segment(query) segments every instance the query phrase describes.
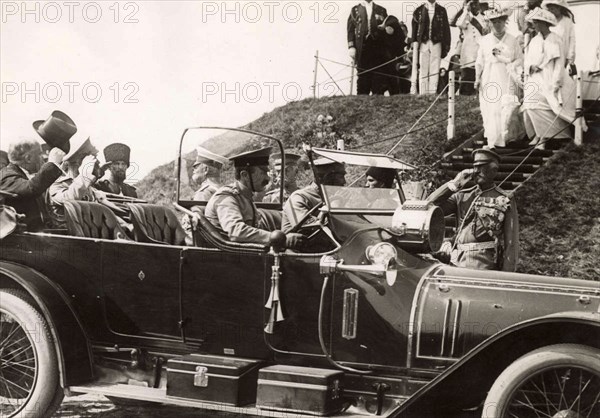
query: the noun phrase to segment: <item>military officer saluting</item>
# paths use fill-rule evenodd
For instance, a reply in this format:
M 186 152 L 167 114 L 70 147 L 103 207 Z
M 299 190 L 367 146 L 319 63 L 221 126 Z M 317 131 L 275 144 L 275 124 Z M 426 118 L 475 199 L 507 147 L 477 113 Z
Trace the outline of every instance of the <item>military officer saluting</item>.
M 227 159 L 211 152 L 202 147 L 198 147 L 196 159 L 193 165 L 192 179 L 198 188 L 194 196 L 194 201 L 207 201 L 215 194 L 217 190 L 223 186 L 221 183 L 221 175 L 223 167 L 227 162 Z
M 230 158 L 235 168 L 235 182 L 219 189 L 209 200 L 205 210 L 205 216 L 214 226 L 225 234 L 231 241 L 241 243 L 253 243 L 269 245 L 271 232 L 265 229 L 265 225 L 261 225 L 258 210 L 253 201 L 253 195 L 263 191 L 269 182 L 268 169 L 269 156 L 271 147 L 243 153 Z M 301 244 L 304 237 L 300 234 L 287 234 L 287 246 L 293 248 Z
M 97 181 L 94 187 L 105 192 L 129 197 L 138 198 L 136 188 L 125 183 L 126 176 L 126 172 L 130 165 L 130 149 L 127 145 L 120 143 L 113 143 L 104 148 L 103 152 L 108 168 L 108 179 Z
M 445 215 L 457 214 L 458 227 L 451 253 L 451 263 L 459 267 L 490 270 L 515 271 L 518 262 L 519 242 L 518 217 L 516 203 L 510 194 L 495 185 L 494 180 L 499 168 L 500 158 L 496 153 L 488 149 L 473 150 L 474 169 L 461 171 L 453 181 L 447 183 L 434 192 L 428 199 L 442 208 Z M 461 190 L 471 177 L 477 185 L 465 190 Z
M 288 200 L 289 196 L 298 189 L 297 182 L 298 166 L 298 162 L 301 158 L 299 154 L 285 152 L 285 168 L 283 169 L 281 153 L 278 153 L 271 155 L 273 170 L 273 189 L 266 194 L 263 199 L 263 202 L 268 203 L 279 203 L 281 178 L 282 168 L 284 171 L 284 190 L 283 192 L 284 202 Z

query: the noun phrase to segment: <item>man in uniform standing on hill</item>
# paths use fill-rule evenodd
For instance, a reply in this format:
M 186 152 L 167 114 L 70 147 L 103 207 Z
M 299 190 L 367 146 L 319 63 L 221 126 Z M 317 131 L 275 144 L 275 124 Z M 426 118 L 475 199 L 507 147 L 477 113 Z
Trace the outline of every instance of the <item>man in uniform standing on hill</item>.
M 488 270 L 515 271 L 518 262 L 519 248 L 519 230 L 516 203 L 510 194 L 495 185 L 494 180 L 499 168 L 500 158 L 495 152 L 487 149 L 480 149 L 473 152 L 474 170 L 464 170 L 457 175 L 455 179 L 445 184 L 429 196 L 428 200 L 441 207 L 445 215 L 456 214 L 458 226 L 451 253 L 451 264 L 459 267 Z M 476 185 L 467 189 L 461 190 L 472 177 Z
M 385 62 L 385 46 L 383 42 L 384 31 L 382 25 L 387 15 L 386 9 L 376 4 L 371 0 L 365 0 L 352 8 L 347 24 L 347 37 L 348 41 L 349 55 L 356 65 L 358 73 L 357 82 L 357 94 L 361 95 L 378 94 L 383 94 L 384 90 L 384 86 L 378 85 L 381 78 L 375 73 L 383 69 L 374 69 Z

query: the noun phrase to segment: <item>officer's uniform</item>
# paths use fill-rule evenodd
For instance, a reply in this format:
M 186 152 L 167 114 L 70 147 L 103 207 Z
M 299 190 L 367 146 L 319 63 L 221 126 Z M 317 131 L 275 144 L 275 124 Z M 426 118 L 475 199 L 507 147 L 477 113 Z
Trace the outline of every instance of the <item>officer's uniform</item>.
M 290 195 L 283 208 L 282 223 L 282 231 L 286 233 L 290 231 L 308 212 L 322 201 L 317 184 L 313 182 L 308 186 L 302 189 L 296 191 Z
M 507 192 L 496 186 L 486 190 L 476 186 L 453 193 L 447 184 L 434 193 L 438 196 L 433 201 L 441 207 L 445 215 L 456 214 L 458 227 L 451 255 L 451 263 L 460 267 L 489 270 L 515 271 L 518 262 L 519 244 L 518 217 L 516 203 Z M 474 165 L 486 164 L 496 158 L 486 151 L 476 150 Z
M 284 203 L 287 201 L 292 193 L 298 190 L 298 188 L 295 183 L 296 179 L 287 179 L 284 172 L 284 179 L 285 183 L 283 193 Z M 280 189 L 279 185 L 273 185 L 273 188 L 264 195 L 262 202 L 267 203 L 279 203 L 280 193 Z M 282 160 L 281 153 L 271 154 L 273 170 L 280 173 L 285 169 L 282 165 Z M 286 152 L 285 155 L 285 161 L 286 167 L 296 166 L 301 157 L 300 155 L 294 153 Z
M 207 201 L 220 189 L 221 185 L 215 182 L 210 179 L 205 179 L 207 180 L 203 181 L 199 188 L 196 192 L 194 196 L 194 201 Z
M 270 232 L 261 228 L 260 217 L 253 201 L 253 193 L 251 189 L 236 180 L 233 184 L 221 187 L 208 202 L 205 211 L 205 217 L 219 230 L 233 242 L 254 243 L 266 245 L 270 244 Z M 267 166 L 271 147 L 242 154 L 231 158 L 236 167 Z

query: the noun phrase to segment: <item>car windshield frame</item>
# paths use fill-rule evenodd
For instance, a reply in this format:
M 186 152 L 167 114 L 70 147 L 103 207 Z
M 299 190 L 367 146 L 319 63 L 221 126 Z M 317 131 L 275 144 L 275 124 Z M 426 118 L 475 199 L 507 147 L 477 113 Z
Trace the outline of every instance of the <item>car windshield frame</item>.
M 259 137 L 273 141 L 277 144 L 278 150 L 273 149 L 271 153 L 281 153 L 282 163 L 285 167 L 285 155 L 282 141 L 275 137 L 270 135 L 242 128 L 236 128 L 212 126 L 197 126 L 184 129 L 179 141 L 178 152 L 176 163 L 176 173 L 177 179 L 175 199 L 176 204 L 185 207 L 200 203 L 206 203 L 205 201 L 185 200 L 181 199 L 182 178 L 184 145 L 186 139 L 186 135 L 192 131 L 222 131 L 224 136 L 228 132 L 248 135 L 248 144 L 247 151 L 254 149 L 250 145 L 250 140 L 253 137 Z M 282 170 L 279 188 L 279 202 L 283 202 L 284 193 L 285 175 Z M 257 207 L 281 209 L 282 203 L 273 203 L 255 202 Z M 234 155 L 223 155 L 215 152 L 209 149 L 210 152 L 228 160 Z M 217 140 L 220 136 L 210 136 L 205 141 Z M 203 141 L 202 145 L 206 144 Z

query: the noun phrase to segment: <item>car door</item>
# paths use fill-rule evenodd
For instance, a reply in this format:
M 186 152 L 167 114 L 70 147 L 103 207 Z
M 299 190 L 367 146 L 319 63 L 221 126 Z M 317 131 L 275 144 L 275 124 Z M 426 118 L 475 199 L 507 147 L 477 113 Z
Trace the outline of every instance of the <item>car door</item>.
M 265 316 L 264 299 L 266 282 L 269 282 L 272 259 L 267 253 L 248 252 L 243 250 L 231 251 L 203 248 L 187 248 L 183 252 L 182 289 L 182 305 L 186 339 L 190 343 L 199 343 L 202 351 L 207 353 L 245 357 L 265 357 L 270 352 L 264 342 L 263 331 Z
M 179 324 L 180 319 L 179 278 L 181 247 L 173 246 L 122 241 L 104 241 L 102 248 L 102 283 L 105 313 L 109 328 L 115 333 L 129 335 L 174 339 L 179 339 L 181 335 Z

